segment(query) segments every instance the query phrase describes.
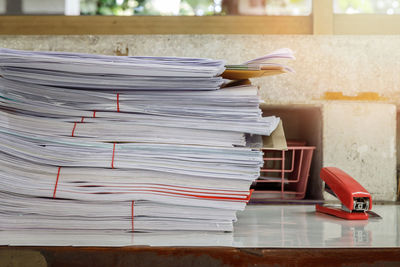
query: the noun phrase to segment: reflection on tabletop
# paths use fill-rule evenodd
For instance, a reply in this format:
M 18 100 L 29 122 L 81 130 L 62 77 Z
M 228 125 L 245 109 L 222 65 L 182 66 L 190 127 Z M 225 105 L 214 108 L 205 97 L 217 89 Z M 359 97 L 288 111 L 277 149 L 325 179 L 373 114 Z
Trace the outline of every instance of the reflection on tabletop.
M 249 205 L 245 211 L 238 213 L 239 220 L 235 224 L 233 232 L 224 233 L 183 231 L 165 231 L 149 233 L 136 232 L 132 233 L 111 231 L 0 231 L 0 245 L 74 246 L 130 246 L 134 245 L 163 246 L 219 246 L 255 248 L 260 247 L 310 248 L 319 247 L 400 247 L 400 239 L 398 222 L 400 215 L 400 205 L 374 205 L 373 210 L 384 218 L 379 220 L 373 218 L 366 221 L 348 221 L 324 214 L 316 213 L 314 205 Z

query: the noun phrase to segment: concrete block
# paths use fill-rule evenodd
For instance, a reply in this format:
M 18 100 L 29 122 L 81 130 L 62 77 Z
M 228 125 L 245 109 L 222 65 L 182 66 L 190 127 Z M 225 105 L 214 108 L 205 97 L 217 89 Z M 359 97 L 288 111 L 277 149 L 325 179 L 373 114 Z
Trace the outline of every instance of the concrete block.
M 391 201 L 395 200 L 397 183 L 396 182 L 396 106 L 392 104 L 386 104 L 359 102 L 331 102 L 323 105 L 323 166 L 334 166 L 342 169 L 354 178 L 371 193 L 373 200 L 378 200 Z

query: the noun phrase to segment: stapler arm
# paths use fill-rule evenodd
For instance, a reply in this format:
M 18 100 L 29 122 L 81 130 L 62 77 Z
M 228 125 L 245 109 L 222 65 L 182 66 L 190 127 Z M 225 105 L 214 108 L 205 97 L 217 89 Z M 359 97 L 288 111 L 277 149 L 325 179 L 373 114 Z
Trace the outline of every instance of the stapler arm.
M 316 210 L 319 212 L 325 213 L 342 218 L 350 220 L 365 220 L 369 217 L 367 213 L 372 207 L 372 201 L 371 196 L 368 191 L 349 175 L 338 168 L 332 167 L 326 167 L 321 169 L 320 178 L 324 180 L 327 186 L 326 191 L 336 196 L 340 201 L 343 207 L 339 208 L 316 204 Z

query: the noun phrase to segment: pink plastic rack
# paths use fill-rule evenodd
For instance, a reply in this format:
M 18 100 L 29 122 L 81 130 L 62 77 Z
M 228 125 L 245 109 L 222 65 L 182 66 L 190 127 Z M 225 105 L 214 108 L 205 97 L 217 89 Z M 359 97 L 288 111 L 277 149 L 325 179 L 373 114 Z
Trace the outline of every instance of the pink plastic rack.
M 308 179 L 312 158 L 315 147 L 311 146 L 306 146 L 305 142 L 288 141 L 288 150 L 277 150 L 263 149 L 264 155 L 264 165 L 260 173 L 260 177 L 254 182 L 252 187 L 255 189 L 253 193 L 254 199 L 279 200 L 288 200 L 293 199 L 298 200 L 304 198 L 306 193 Z

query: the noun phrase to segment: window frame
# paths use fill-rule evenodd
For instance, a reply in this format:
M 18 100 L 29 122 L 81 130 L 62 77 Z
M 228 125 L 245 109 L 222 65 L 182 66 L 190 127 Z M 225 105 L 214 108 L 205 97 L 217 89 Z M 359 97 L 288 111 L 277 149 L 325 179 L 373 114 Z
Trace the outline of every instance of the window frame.
M 292 16 L 208 16 L 200 17 L 178 16 L 66 16 L 0 16 L 0 34 L 15 35 L 46 35 L 50 34 L 65 35 L 103 34 L 107 35 L 144 34 L 312 34 L 312 21 L 311 16 L 294 17 Z

